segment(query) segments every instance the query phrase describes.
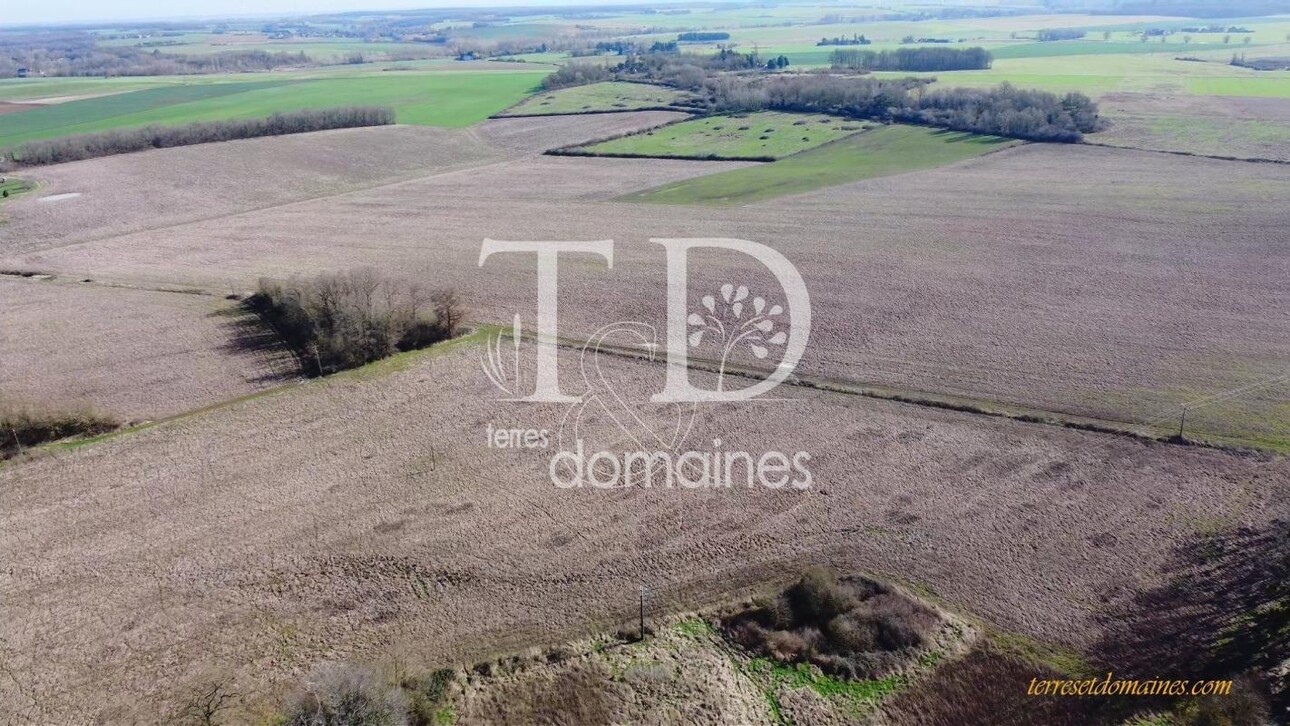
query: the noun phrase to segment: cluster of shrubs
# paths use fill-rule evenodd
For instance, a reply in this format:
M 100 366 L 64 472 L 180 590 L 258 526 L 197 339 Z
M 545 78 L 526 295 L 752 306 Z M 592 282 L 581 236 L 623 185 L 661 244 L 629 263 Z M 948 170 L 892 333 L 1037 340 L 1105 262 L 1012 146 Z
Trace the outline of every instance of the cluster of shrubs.
M 862 34 L 855 34 L 850 38 L 842 36 L 838 36 L 831 38 L 823 38 L 815 44 L 818 46 L 841 46 L 864 45 L 870 45 L 872 41 Z
M 942 619 L 936 612 L 919 602 L 877 582 L 861 578 L 838 579 L 830 570 L 816 568 L 807 571 L 799 581 L 776 597 L 725 621 L 723 626 L 728 638 L 748 650 L 784 662 L 812 663 L 826 673 L 859 680 L 885 677 L 907 665 L 915 653 L 929 644 Z
M 50 442 L 80 436 L 91 436 L 110 432 L 118 428 L 121 423 L 110 417 L 91 410 L 47 410 L 0 401 L 0 461 L 20 454 L 24 449 Z
M 26 142 L 8 150 L 6 155 L 15 164 L 23 166 L 48 165 L 146 150 L 259 137 L 303 133 L 323 130 L 393 124 L 395 119 L 393 110 L 385 107 L 346 107 L 327 109 L 317 109 L 275 114 L 266 118 L 202 122 L 176 126 L 153 126 Z
M 540 85 L 543 90 L 552 90 L 613 80 L 616 76 L 615 72 L 603 64 L 591 62 L 572 62 L 562 66 L 544 78 Z
M 295 278 L 285 281 L 261 279 L 257 292 L 245 302 L 293 349 L 306 375 L 322 375 L 361 366 L 387 357 L 397 352 L 418 349 L 455 336 L 464 317 L 458 297 L 452 290 L 428 290 L 416 284 L 387 278 L 369 268 L 344 273 L 326 274 L 310 279 Z
M 283 726 L 428 726 L 443 722 L 443 708 L 450 688 L 455 678 L 455 672 L 449 669 L 441 669 L 422 676 L 411 676 L 401 679 L 397 686 L 391 686 L 374 671 L 360 667 L 334 663 L 325 663 L 314 668 L 288 703 L 282 722 Z
M 1106 123 L 1099 117 L 1096 103 L 1084 94 L 1073 92 L 1061 96 L 1045 91 L 1019 89 L 1005 83 L 991 89 L 949 89 L 932 91 L 920 97 L 913 104 L 892 115 L 895 120 L 922 124 L 955 130 L 997 135 L 1030 140 L 1073 143 L 1081 140 L 1083 134 L 1103 129 Z
M 1254 70 L 1262 71 L 1290 70 L 1290 58 L 1265 58 L 1247 59 L 1244 54 L 1233 55 L 1229 65 L 1247 68 Z
M 831 65 L 835 68 L 845 68 L 855 70 L 882 71 L 931 72 L 965 70 L 982 70 L 991 68 L 993 55 L 981 47 L 974 47 L 961 49 L 940 47 L 924 47 L 877 51 L 867 51 L 851 49 L 840 49 L 832 52 L 830 58 Z
M 1079 39 L 1086 36 L 1086 32 L 1081 30 L 1066 28 L 1060 29 L 1043 29 L 1037 32 L 1037 40 L 1044 42 Z

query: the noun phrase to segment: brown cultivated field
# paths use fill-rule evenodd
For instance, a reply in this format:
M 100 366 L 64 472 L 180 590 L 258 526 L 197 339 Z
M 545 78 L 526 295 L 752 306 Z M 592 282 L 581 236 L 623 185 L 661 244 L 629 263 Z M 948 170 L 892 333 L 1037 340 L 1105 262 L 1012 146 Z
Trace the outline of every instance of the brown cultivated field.
M 556 489 L 545 476 L 548 451 L 489 448 L 487 425 L 556 428 L 562 409 L 504 403 L 480 371 L 480 346 L 458 343 L 447 349 L 398 359 L 369 370 L 255 398 L 98 443 L 0 469 L 0 545 L 8 565 L 0 572 L 6 615 L 0 622 L 0 704 L 11 722 L 165 722 L 191 688 L 221 680 L 250 704 L 234 721 L 254 722 L 302 670 L 321 659 L 428 666 L 567 639 L 630 618 L 640 582 L 650 583 L 660 612 L 713 602 L 792 576 L 808 560 L 932 586 L 937 597 L 1015 631 L 1078 648 L 1096 647 L 1110 612 L 1117 641 L 1131 640 L 1132 592 L 1158 586 L 1176 548 L 1195 549 L 1199 537 L 1240 525 L 1259 531 L 1287 511 L 1290 462 L 1158 444 L 801 389 L 781 389 L 779 402 L 699 412 L 693 447 L 720 436 L 727 450 L 809 450 L 816 485 L 807 490 Z M 662 366 L 614 358 L 603 370 L 633 402 L 658 388 Z M 574 360 L 566 357 L 563 373 L 573 391 Z
M 215 143 L 123 155 L 53 166 L 25 172 L 23 176 L 42 183 L 42 193 L 14 201 L 6 207 L 10 222 L 0 228 L 0 250 L 19 251 L 71 244 L 146 229 L 223 216 L 501 160 L 505 155 L 483 144 L 467 132 L 408 126 L 387 126 Z M 40 197 L 79 192 L 78 198 L 42 203 Z
M 288 382 L 295 372 L 292 358 L 284 351 L 257 338 L 232 303 L 210 296 L 118 288 L 68 281 L 44 281 L 0 276 L 0 396 L 35 406 L 55 409 L 91 407 L 125 421 L 149 420 L 184 412 Z
M 1090 136 L 1088 141 L 1126 147 L 1183 152 L 1216 156 L 1290 161 L 1290 99 L 1181 96 L 1137 93 L 1113 93 L 1101 97 L 1102 113 L 1113 123 L 1109 129 Z
M 683 116 L 665 112 L 643 112 L 601 117 L 578 117 L 574 120 L 520 119 L 487 122 L 476 129 L 449 130 L 412 126 L 395 126 L 341 130 L 166 149 L 41 168 L 23 175 L 42 184 L 41 193 L 5 205 L 9 223 L 0 226 L 0 254 L 44 249 L 202 220 L 217 219 L 305 200 L 467 169 L 559 146 L 652 127 Z M 78 198 L 41 202 L 41 198 L 78 192 Z
M 1290 167 L 1087 147 L 1033 145 L 934 170 L 876 179 L 742 208 L 665 207 L 593 201 L 709 169 L 707 164 L 528 157 L 479 169 L 141 232 L 30 254 L 0 255 L 0 265 L 149 285 L 197 286 L 219 291 L 265 274 L 284 275 L 369 265 L 460 287 L 478 320 L 507 321 L 517 311 L 533 310 L 533 260 L 499 256 L 480 269 L 477 264 L 481 239 L 615 239 L 615 269 L 573 260 L 561 279 L 563 334 L 585 334 L 613 320 L 659 320 L 664 298 L 661 248 L 646 241 L 653 236 L 724 236 L 760 241 L 781 251 L 799 268 L 811 292 L 815 316 L 810 346 L 799 372 L 855 382 L 1133 423 L 1158 422 L 1160 434 L 1175 426 L 1183 403 L 1229 396 L 1188 413 L 1189 433 L 1205 433 L 1224 441 L 1287 448 L 1290 256 L 1286 256 Z M 754 264 L 737 257 L 691 266 L 694 294 L 734 281 L 773 294 L 774 286 Z M 15 205 L 13 226 L 26 224 Z

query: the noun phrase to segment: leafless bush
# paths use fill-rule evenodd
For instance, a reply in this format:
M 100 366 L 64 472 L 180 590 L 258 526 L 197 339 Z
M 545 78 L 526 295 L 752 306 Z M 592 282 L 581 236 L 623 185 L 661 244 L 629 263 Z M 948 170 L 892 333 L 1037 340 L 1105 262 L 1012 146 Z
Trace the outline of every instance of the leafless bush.
M 551 74 L 544 78 L 541 85 L 544 90 L 551 90 L 612 80 L 615 75 L 603 64 L 592 62 L 577 62 L 564 65 Z
M 401 691 L 386 684 L 371 670 L 339 664 L 321 664 L 310 672 L 300 690 L 293 698 L 286 711 L 285 726 L 407 726 L 407 702 Z
M 152 126 L 28 142 L 9 150 L 5 155 L 21 166 L 47 165 L 153 149 L 250 138 L 301 133 L 332 129 L 385 125 L 395 123 L 393 109 L 381 107 L 345 107 L 339 108 L 306 110 L 272 115 L 266 118 L 192 123 L 173 127 Z
M 88 408 L 77 410 L 42 409 L 38 407 L 0 401 L 0 459 L 10 458 L 26 448 L 77 436 L 90 436 L 109 432 L 121 426 L 119 421 Z
M 235 693 L 225 684 L 221 682 L 207 685 L 194 690 L 177 714 L 178 723 L 196 726 L 218 726 L 226 722 L 226 717 L 239 698 L 239 694 Z
M 926 645 L 930 636 L 940 623 L 940 616 L 930 608 L 882 584 L 861 578 L 841 581 L 829 570 L 811 569 L 800 580 L 778 596 L 728 620 L 725 627 L 727 635 L 745 648 L 785 662 L 811 662 L 827 672 L 859 679 L 881 677 L 899 668 L 912 652 Z
M 389 279 L 369 268 L 346 273 L 322 275 L 311 279 L 294 278 L 285 282 L 262 278 L 257 293 L 246 302 L 295 350 L 306 372 L 318 375 L 356 367 L 387 357 L 395 352 L 417 349 L 455 336 L 463 315 L 459 299 L 452 290 L 428 290 L 416 284 Z

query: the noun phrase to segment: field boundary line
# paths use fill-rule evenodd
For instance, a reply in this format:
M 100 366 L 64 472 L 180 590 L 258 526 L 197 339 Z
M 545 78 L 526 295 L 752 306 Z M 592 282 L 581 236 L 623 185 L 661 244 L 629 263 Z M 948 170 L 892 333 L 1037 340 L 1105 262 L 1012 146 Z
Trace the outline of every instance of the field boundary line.
M 1160 154 L 1225 161 L 1282 165 L 1290 165 L 1290 160 L 1274 159 L 1259 157 L 1240 157 L 1205 154 L 1177 150 L 1153 149 L 1131 146 L 1123 146 L 1100 142 L 1089 141 L 1085 140 L 1079 143 L 1086 146 Z
M 783 381 L 784 385 L 943 410 L 1121 437 L 1141 442 L 1209 449 L 1240 457 L 1264 457 L 1280 453 L 1276 449 L 1232 445 L 1205 438 L 1155 435 L 1145 431 L 1143 424 L 1079 415 L 1022 405 L 887 386 L 840 378 L 794 373 Z M 687 356 L 687 368 L 713 374 L 721 372 L 743 378 L 762 380 L 773 371 L 743 365 L 726 363 L 724 367 L 717 361 Z M 630 359 L 667 364 L 668 358 L 666 351 L 651 353 L 646 350 L 600 343 L 597 347 L 598 352 Z M 558 338 L 553 342 L 560 347 L 582 349 L 588 342 L 569 338 Z M 527 342 L 535 342 L 533 334 L 526 332 L 520 335 Z M 1145 426 L 1155 425 L 1152 419 Z
M 1057 412 L 1045 409 L 866 383 L 859 381 L 793 373 L 783 381 L 784 385 L 838 395 L 859 397 L 985 417 L 1104 435 L 1145 444 L 1158 444 L 1208 450 L 1236 457 L 1266 459 L 1280 455 L 1279 450 L 1219 443 L 1211 439 L 1155 435 L 1144 431 L 1144 425 Z M 345 380 L 366 380 L 370 377 L 397 372 L 418 360 L 487 342 L 491 334 L 513 338 L 512 331 L 499 325 L 467 321 L 461 335 L 424 348 L 400 353 L 362 366 L 315 378 L 298 378 L 268 388 L 153 420 L 143 421 L 97 436 L 45 443 L 30 450 L 46 453 L 67 451 L 231 407 L 245 402 Z M 742 378 L 761 380 L 772 371 L 749 366 L 720 362 L 688 356 L 687 369 L 711 373 L 721 372 Z M 664 365 L 668 363 L 667 352 L 600 343 L 597 351 L 625 359 Z M 582 350 L 589 341 L 559 336 L 552 342 L 560 348 Z M 197 290 L 185 291 L 160 289 L 154 291 L 175 294 L 216 294 Z M 25 458 L 0 461 L 0 470 L 20 464 Z M 519 336 L 523 342 L 536 343 L 536 334 L 526 331 Z
M 344 197 L 348 195 L 395 187 L 441 177 L 482 170 L 504 164 L 511 163 L 531 154 L 520 154 L 509 152 L 500 157 L 481 164 L 450 168 L 445 171 L 384 182 L 369 186 L 362 186 L 334 193 L 328 193 L 311 197 L 203 217 L 172 223 L 165 223 L 155 226 L 147 226 L 124 232 L 105 235 L 39 249 L 2 259 L 17 260 L 28 255 L 73 248 L 81 245 L 103 242 L 139 234 L 179 228 L 191 225 L 226 219 L 230 219 L 274 209 L 284 209 L 297 205 Z
M 503 111 L 486 118 L 490 120 L 500 120 L 530 118 L 555 118 L 573 116 L 620 114 L 647 112 L 679 112 L 694 115 L 701 115 L 694 108 L 681 106 L 650 106 L 628 109 L 596 109 L 576 112 L 556 113 L 531 113 L 509 114 Z

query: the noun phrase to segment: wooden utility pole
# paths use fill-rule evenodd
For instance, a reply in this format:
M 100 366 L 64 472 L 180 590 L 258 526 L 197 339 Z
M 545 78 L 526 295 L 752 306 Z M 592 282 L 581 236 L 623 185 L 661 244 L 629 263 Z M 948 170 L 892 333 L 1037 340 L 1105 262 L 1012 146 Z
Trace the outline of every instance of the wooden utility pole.
M 1187 411 L 1187 406 L 1183 404 L 1182 411 L 1180 421 L 1180 425 L 1178 435 L 1178 437 L 1181 441 L 1184 437 L 1185 420 Z
M 642 584 L 639 590 L 640 601 L 639 620 L 639 638 L 642 642 L 645 638 L 646 632 L 646 603 L 649 593 L 648 585 Z

